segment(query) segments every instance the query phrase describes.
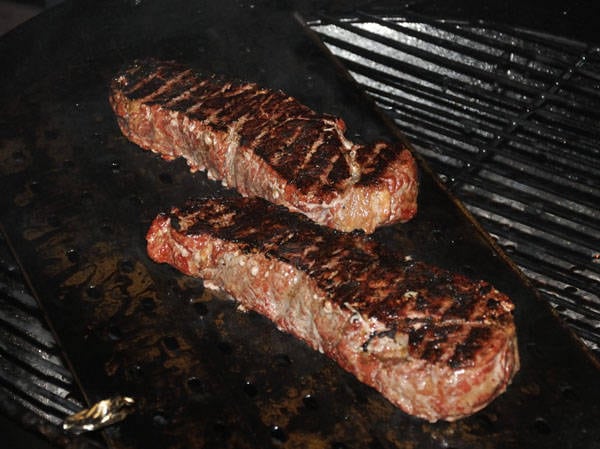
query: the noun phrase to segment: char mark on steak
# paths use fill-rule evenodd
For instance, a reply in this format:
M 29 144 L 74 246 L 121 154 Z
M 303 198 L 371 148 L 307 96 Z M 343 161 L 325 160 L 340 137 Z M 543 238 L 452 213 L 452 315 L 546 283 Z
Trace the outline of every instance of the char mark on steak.
M 206 286 L 224 289 L 246 308 L 264 314 L 281 329 L 300 338 L 313 348 L 326 354 L 363 382 L 373 387 L 406 412 L 431 421 L 459 419 L 481 409 L 506 389 L 519 366 L 512 302 L 487 282 L 475 281 L 423 263 L 386 256 L 373 240 L 359 233 L 342 233 L 320 226 L 300 215 L 258 198 L 200 199 L 156 218 L 147 235 L 149 256 L 155 261 L 169 263 L 186 274 L 203 278 Z
M 229 81 L 214 76 L 204 77 L 177 63 L 150 61 L 136 63 L 118 75 L 111 85 L 110 101 L 124 135 L 143 148 L 158 153 L 167 160 L 184 157 L 192 171 L 205 170 L 210 178 L 219 180 L 246 196 L 258 196 L 306 215 L 318 223 L 344 231 L 360 229 L 371 233 L 377 226 L 410 220 L 415 215 L 418 186 L 416 164 L 409 150 L 399 143 L 376 142 L 368 145 L 355 144 L 344 137 L 345 125 L 341 119 L 316 112 L 280 91 L 264 89 L 255 84 Z

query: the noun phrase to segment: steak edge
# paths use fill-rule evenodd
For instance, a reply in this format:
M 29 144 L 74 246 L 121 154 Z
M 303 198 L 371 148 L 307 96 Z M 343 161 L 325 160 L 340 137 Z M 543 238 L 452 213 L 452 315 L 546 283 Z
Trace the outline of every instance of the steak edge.
M 396 255 L 387 258 L 373 240 L 359 233 L 341 233 L 317 225 L 297 214 L 258 198 L 201 199 L 157 216 L 147 234 L 148 255 L 156 262 L 170 264 L 187 275 L 203 278 L 206 287 L 225 290 L 246 309 L 265 315 L 281 330 L 290 333 L 331 358 L 361 381 L 372 387 L 405 412 L 433 422 L 440 420 L 452 421 L 469 415 L 483 408 L 504 391 L 519 368 L 516 334 L 512 313 L 513 303 L 486 281 L 473 281 L 459 275 Z
M 416 164 L 411 152 L 400 143 L 375 142 L 367 145 L 354 144 L 344 136 L 345 125 L 342 119 L 316 112 L 280 91 L 265 89 L 254 84 L 229 81 L 214 76 L 202 77 L 179 63 L 150 60 L 137 62 L 114 78 L 109 99 L 123 133 L 127 138 L 141 147 L 159 154 L 168 161 L 183 156 L 192 171 L 205 170 L 210 179 L 219 180 L 226 186 L 237 189 L 243 196 L 258 196 L 304 214 L 318 223 L 344 231 L 362 229 L 369 234 L 378 226 L 410 220 L 415 214 L 417 209 L 418 177 Z

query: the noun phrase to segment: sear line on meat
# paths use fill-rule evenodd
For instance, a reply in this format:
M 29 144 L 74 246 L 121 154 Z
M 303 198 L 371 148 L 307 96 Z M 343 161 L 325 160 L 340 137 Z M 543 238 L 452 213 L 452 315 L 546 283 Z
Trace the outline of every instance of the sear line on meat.
M 111 85 L 110 102 L 122 131 L 126 137 L 143 148 L 157 153 L 168 160 L 183 156 L 192 171 L 205 170 L 209 178 L 218 180 L 245 196 L 258 196 L 304 214 L 318 223 L 344 231 L 361 229 L 370 234 L 378 226 L 410 220 L 415 214 L 417 209 L 418 177 L 416 164 L 410 151 L 399 142 L 391 143 L 380 141 L 365 145 L 355 144 L 344 136 L 345 124 L 340 118 L 318 113 L 282 92 L 259 87 L 255 84 L 230 81 L 214 76 L 204 77 L 176 62 L 138 61 L 115 77 Z

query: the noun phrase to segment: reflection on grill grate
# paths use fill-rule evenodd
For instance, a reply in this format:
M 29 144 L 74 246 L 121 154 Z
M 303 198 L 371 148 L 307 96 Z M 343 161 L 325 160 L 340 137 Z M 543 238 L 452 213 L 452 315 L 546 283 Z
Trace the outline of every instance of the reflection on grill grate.
M 398 124 L 430 166 L 498 242 L 566 321 L 596 354 L 600 356 L 600 177 L 600 49 L 583 43 L 529 31 L 494 25 L 454 23 L 429 20 L 418 16 L 382 17 L 359 12 L 351 19 L 320 18 L 309 23 L 330 50 L 341 60 L 355 79 Z

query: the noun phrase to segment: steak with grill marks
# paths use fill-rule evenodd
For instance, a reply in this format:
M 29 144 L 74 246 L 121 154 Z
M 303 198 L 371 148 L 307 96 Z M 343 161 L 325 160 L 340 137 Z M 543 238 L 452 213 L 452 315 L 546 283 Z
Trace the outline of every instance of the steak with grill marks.
M 457 419 L 477 412 L 505 390 L 519 367 L 512 301 L 485 281 L 477 281 L 419 262 L 408 260 L 401 255 L 385 253 L 370 237 L 357 233 L 342 233 L 320 226 L 300 215 L 261 199 L 239 198 L 198 200 L 156 217 L 147 235 L 148 253 L 153 260 L 170 264 L 186 274 L 203 278 L 206 286 L 223 289 L 239 301 L 243 307 L 264 314 L 281 329 L 302 339 L 311 347 L 324 353 L 363 382 L 373 387 L 404 411 L 431 421 Z
M 221 180 L 224 185 L 235 188 L 244 196 L 259 196 L 306 215 L 318 223 L 345 231 L 357 229 L 372 232 L 377 226 L 410 220 L 415 214 L 418 186 L 416 164 L 409 150 L 399 143 L 390 144 L 383 142 L 361 145 L 350 142 L 344 135 L 345 125 L 341 119 L 317 113 L 281 91 L 268 90 L 251 83 L 232 82 L 213 76 L 204 78 L 178 63 L 150 61 L 136 63 L 118 75 L 112 82 L 110 101 L 124 135 L 143 148 L 158 153 L 167 160 L 183 156 L 192 171 L 205 170 L 211 179 Z

